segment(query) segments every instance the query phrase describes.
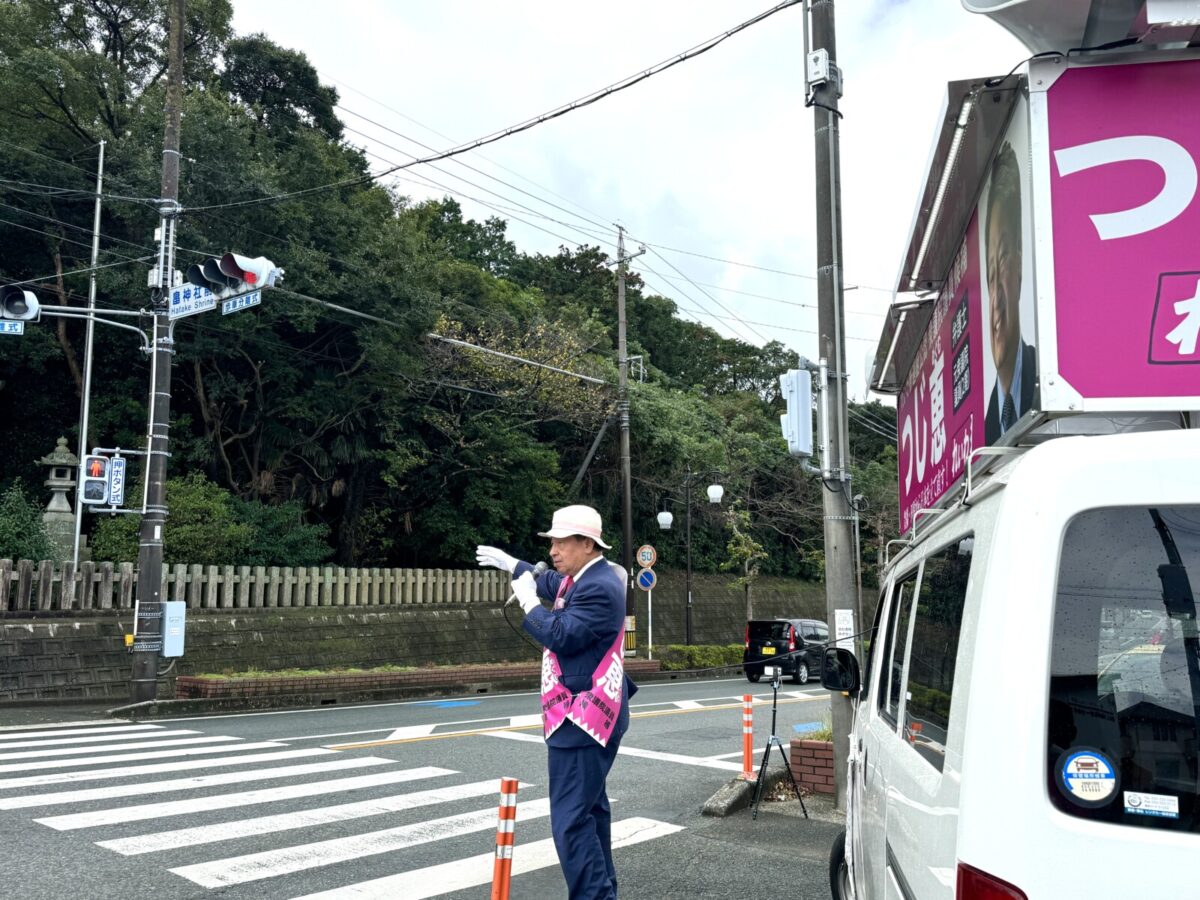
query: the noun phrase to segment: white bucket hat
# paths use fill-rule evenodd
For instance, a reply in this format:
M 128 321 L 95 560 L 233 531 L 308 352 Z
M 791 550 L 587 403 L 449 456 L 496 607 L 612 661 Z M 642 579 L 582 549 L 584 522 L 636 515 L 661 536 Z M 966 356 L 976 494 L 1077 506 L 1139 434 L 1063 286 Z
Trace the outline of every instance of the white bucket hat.
M 542 537 L 563 538 L 577 535 L 592 539 L 599 546 L 605 549 L 612 549 L 602 538 L 602 522 L 600 514 L 592 507 L 581 505 L 572 505 L 557 510 L 553 515 L 551 529 L 537 534 Z

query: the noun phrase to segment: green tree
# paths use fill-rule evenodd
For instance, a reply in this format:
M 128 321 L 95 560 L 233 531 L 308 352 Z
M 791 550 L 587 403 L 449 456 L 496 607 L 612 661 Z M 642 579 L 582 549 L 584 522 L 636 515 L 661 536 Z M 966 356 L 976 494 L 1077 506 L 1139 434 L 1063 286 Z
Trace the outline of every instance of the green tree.
M 726 522 L 731 532 L 731 536 L 726 546 L 728 558 L 722 565 L 722 569 L 737 571 L 741 569 L 741 575 L 734 580 L 734 586 L 743 588 L 745 597 L 745 616 L 748 621 L 754 618 L 752 588 L 760 573 L 760 563 L 768 557 L 762 545 L 753 537 L 750 531 L 751 524 L 749 512 L 739 502 L 735 502 L 726 512 Z
M 46 533 L 40 510 L 34 502 L 25 495 L 21 482 L 15 480 L 0 496 L 0 558 L 16 560 L 23 559 L 38 561 L 51 558 L 54 553 Z
M 304 522 L 302 504 L 294 502 L 273 506 L 239 500 L 228 491 L 195 473 L 167 481 L 166 494 L 170 514 L 164 527 L 164 560 L 167 564 L 304 566 L 325 561 L 332 553 L 325 539 L 329 531 L 325 525 Z M 115 562 L 132 561 L 137 559 L 139 517 L 126 515 L 102 520 L 96 527 L 91 543 L 94 557 Z

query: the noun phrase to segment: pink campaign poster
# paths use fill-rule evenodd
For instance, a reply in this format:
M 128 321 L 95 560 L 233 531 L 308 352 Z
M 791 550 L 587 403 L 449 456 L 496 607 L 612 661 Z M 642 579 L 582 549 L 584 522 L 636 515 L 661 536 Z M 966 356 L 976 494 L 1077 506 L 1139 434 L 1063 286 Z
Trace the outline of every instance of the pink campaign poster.
M 1061 376 L 1085 398 L 1200 397 L 1200 200 L 1197 196 L 1197 169 L 1200 164 L 1200 60 L 1070 69 L 1047 92 L 1054 252 L 1058 366 Z
M 971 217 L 965 238 L 938 299 L 921 345 L 898 398 L 900 521 L 901 531 L 910 530 L 916 510 L 931 507 L 963 473 L 973 448 L 982 444 L 984 401 L 980 276 L 978 248 L 978 213 Z

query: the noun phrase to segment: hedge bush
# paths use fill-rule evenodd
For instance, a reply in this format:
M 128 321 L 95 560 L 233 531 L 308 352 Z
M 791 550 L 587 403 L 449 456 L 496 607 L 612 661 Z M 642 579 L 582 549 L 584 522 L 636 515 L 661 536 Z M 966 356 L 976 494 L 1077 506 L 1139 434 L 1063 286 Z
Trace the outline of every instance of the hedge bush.
M 685 670 L 709 668 L 725 666 L 741 666 L 743 657 L 744 645 L 739 643 L 726 645 L 669 645 L 661 650 L 656 648 L 655 653 L 660 662 L 662 670 Z

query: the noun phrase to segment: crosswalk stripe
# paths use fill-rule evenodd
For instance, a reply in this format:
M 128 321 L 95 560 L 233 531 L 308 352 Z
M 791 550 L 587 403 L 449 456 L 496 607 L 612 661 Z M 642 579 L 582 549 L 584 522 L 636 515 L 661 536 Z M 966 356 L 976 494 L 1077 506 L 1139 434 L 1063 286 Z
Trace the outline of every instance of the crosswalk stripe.
M 245 754 L 197 760 L 193 759 L 139 766 L 123 766 L 105 769 L 55 773 L 4 779 L 0 779 L 0 790 L 43 786 L 87 781 L 137 777 L 144 775 L 236 765 L 247 765 L 332 754 L 336 752 L 323 748 L 303 748 L 263 754 Z
M 374 855 L 495 828 L 496 808 L 490 807 L 468 813 L 401 826 L 385 830 L 175 868 L 170 871 L 205 887 L 214 888 L 239 884 Z M 520 805 L 521 820 L 529 820 L 549 815 L 549 800 L 543 799 Z M 402 893 L 391 896 L 409 896 Z M 487 854 L 490 860 L 495 854 Z
M 52 723 L 48 722 L 42 723 L 38 723 L 37 728 L 50 729 L 71 728 L 95 725 L 95 720 L 76 720 L 78 721 L 60 722 Z M 14 725 L 0 726 L 0 733 L 13 732 L 30 728 L 30 724 L 22 724 L 20 725 Z
M 151 782 L 142 782 L 95 788 L 28 795 L 0 800 L 0 809 L 13 809 L 86 802 L 97 800 L 190 790 L 215 786 L 267 780 L 388 764 L 394 761 L 379 757 L 349 757 L 325 762 L 240 771 Z
M 621 745 L 618 750 L 619 755 L 629 756 L 667 762 L 680 763 L 699 767 L 741 772 L 742 768 L 741 764 L 729 762 L 715 758 L 703 758 L 641 749 Z M 497 738 L 530 743 L 544 743 L 541 736 L 516 732 L 499 731 L 490 733 L 486 736 Z
M 249 750 L 283 748 L 288 745 L 276 742 L 226 743 L 219 746 L 191 747 L 180 747 L 170 750 L 160 750 L 152 752 L 136 752 L 97 757 L 90 756 L 0 765 L 0 773 L 60 768 L 132 761 L 169 757 L 175 759 L 183 756 L 204 755 L 228 752 L 232 750 L 245 751 Z M 214 738 L 213 740 L 233 742 L 233 738 Z M 89 748 L 94 752 L 97 748 Z
M 483 781 L 403 794 L 366 801 L 239 820 L 207 826 L 199 826 L 126 838 L 98 841 L 96 845 L 127 856 L 138 855 L 184 846 L 191 846 L 308 827 L 451 802 L 493 794 L 496 790 L 495 778 Z
M 22 731 L 4 732 L 0 729 L 0 747 L 9 740 L 44 737 L 56 737 L 76 735 L 89 735 L 120 732 L 153 731 L 161 731 L 165 729 L 162 725 L 141 724 L 139 725 L 120 725 L 86 728 L 77 728 L 33 731 Z M 30 726 L 15 726 L 19 728 Z
M 73 745 L 90 744 L 113 740 L 118 737 L 127 737 L 132 741 L 142 741 L 148 738 L 164 738 L 199 734 L 193 730 L 176 730 L 170 731 L 126 733 L 121 735 L 105 734 L 93 736 L 74 736 L 61 738 L 7 742 L 0 743 L 0 749 L 21 748 L 45 748 L 69 744 Z M 43 751 L 41 755 L 55 754 L 68 755 L 75 750 Z M 1 758 L 18 758 L 22 755 L 4 754 Z M 83 752 L 87 752 L 90 748 L 79 748 Z M 28 756 L 33 754 L 22 754 Z
M 421 900 L 487 884 L 492 881 L 494 852 L 357 883 L 340 888 L 299 897 L 294 900 L 392 900 L 401 896 L 406 900 Z M 673 825 L 646 818 L 636 817 L 612 822 L 612 846 L 614 850 L 662 837 L 684 830 L 683 826 Z M 518 840 L 513 852 L 512 873 L 513 877 L 559 864 L 552 839 L 545 839 L 522 845 Z M 523 816 L 527 804 L 521 804 L 519 815 Z
M 0 760 L 14 760 L 35 758 L 42 759 L 55 756 L 66 756 L 79 753 L 95 753 L 190 745 L 202 743 L 229 742 L 241 740 L 240 738 L 221 736 L 205 736 L 192 738 L 180 738 L 165 740 L 139 741 L 136 745 L 128 743 L 108 744 L 87 748 L 73 747 L 24 751 L 17 753 L 0 753 Z
M 672 705 L 680 709 L 703 709 L 704 707 L 700 702 L 692 700 L 682 700 L 678 701 L 673 701 Z
M 60 831 L 206 812 L 261 803 L 266 803 L 391 784 L 458 773 L 437 767 L 416 768 L 354 777 L 189 799 L 137 805 L 34 819 L 39 823 Z

